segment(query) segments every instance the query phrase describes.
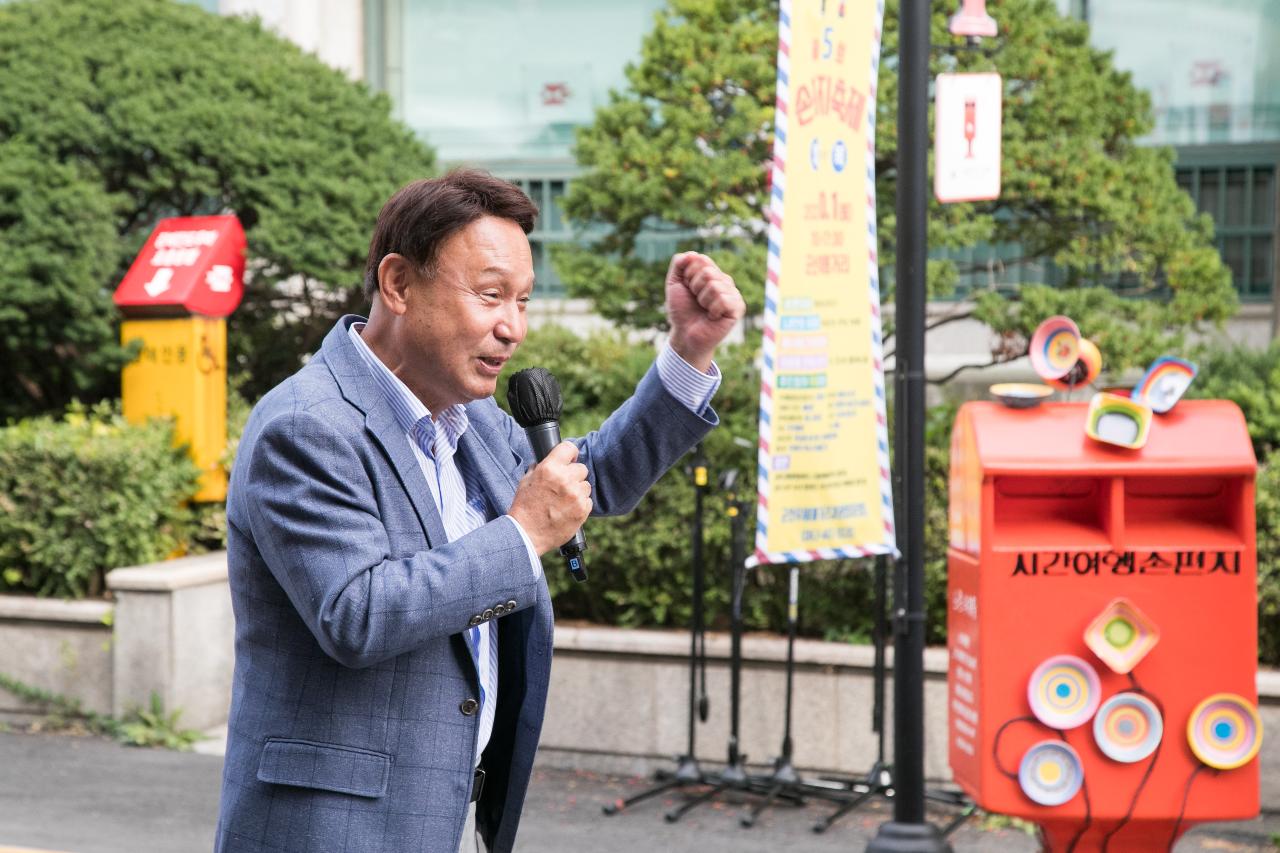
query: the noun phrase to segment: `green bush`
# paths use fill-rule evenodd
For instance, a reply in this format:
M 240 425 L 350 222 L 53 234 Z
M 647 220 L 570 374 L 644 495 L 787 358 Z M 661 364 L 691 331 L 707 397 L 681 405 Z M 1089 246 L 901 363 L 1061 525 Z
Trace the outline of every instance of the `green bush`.
M 949 480 L 950 466 L 949 455 L 951 435 L 957 409 L 952 404 L 931 408 L 927 414 L 925 437 L 925 578 L 926 643 L 940 645 L 945 644 L 947 627 L 947 550 L 949 543 Z
M 1204 347 L 1196 356 L 1200 373 L 1187 392 L 1188 397 L 1231 400 L 1241 407 L 1260 467 L 1256 483 L 1257 558 L 1259 610 L 1259 661 L 1271 665 L 1280 665 L 1280 467 L 1274 454 L 1280 447 L 1280 341 L 1260 351 L 1242 346 L 1220 348 Z
M 1259 661 L 1266 664 L 1280 667 L 1280 464 L 1270 463 L 1260 469 L 1256 486 L 1257 555 L 1259 607 L 1258 611 L 1259 631 Z
M 1188 397 L 1207 399 L 1228 399 L 1237 403 L 1243 411 L 1259 462 L 1268 458 L 1280 445 L 1280 340 L 1263 350 L 1240 346 L 1217 349 L 1203 348 L 1196 356 L 1199 372 L 1187 392 Z
M 106 571 L 118 567 L 157 561 L 184 547 L 191 533 L 192 514 L 186 505 L 196 489 L 198 470 L 182 448 L 174 448 L 172 422 L 156 420 L 140 426 L 130 425 L 107 404 L 87 410 L 74 405 L 63 419 L 31 418 L 0 430 L 0 590 L 70 598 L 101 595 Z

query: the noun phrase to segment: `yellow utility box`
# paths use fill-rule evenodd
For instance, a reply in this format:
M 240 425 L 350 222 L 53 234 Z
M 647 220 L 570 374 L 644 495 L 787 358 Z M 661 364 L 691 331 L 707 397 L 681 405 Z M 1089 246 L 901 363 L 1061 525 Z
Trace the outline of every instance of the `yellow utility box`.
M 124 344 L 139 338 L 143 343 L 139 358 L 125 367 L 122 374 L 122 405 L 124 417 L 132 423 L 141 423 L 152 417 L 175 417 L 175 440 L 189 446 L 191 456 L 201 471 L 200 488 L 195 497 L 196 501 L 217 501 L 225 499 L 227 480 L 220 461 L 226 447 L 226 323 L 224 319 L 194 316 L 169 319 L 126 320 L 122 325 L 121 337 Z

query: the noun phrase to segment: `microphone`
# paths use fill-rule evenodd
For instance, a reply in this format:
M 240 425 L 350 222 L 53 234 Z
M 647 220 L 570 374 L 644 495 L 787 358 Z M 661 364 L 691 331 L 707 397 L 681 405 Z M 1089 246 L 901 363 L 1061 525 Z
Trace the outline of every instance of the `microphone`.
M 562 410 L 562 393 L 557 381 L 549 371 L 539 366 L 515 372 L 508 380 L 507 399 L 514 418 L 525 431 L 540 463 L 561 441 L 559 422 Z M 588 578 L 582 555 L 587 546 L 582 531 L 578 530 L 572 539 L 559 548 L 559 553 L 566 558 L 566 564 L 575 581 L 583 582 Z

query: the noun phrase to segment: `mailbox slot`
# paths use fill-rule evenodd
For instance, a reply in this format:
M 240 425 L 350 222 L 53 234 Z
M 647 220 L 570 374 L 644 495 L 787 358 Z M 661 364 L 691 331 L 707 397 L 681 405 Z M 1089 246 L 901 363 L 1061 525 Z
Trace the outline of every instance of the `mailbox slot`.
M 1017 547 L 1030 544 L 1051 547 L 1107 547 L 1110 541 L 1110 513 L 1112 502 L 1111 481 L 1102 478 L 1070 476 L 999 476 L 994 481 L 994 516 L 1000 522 L 993 530 L 993 545 Z
M 1246 539 L 1241 510 L 1245 483 L 1238 477 L 1230 478 L 1214 476 L 1140 476 L 1124 478 L 1124 523 L 1126 539 L 1134 545 L 1161 544 L 1168 546 L 1242 546 Z

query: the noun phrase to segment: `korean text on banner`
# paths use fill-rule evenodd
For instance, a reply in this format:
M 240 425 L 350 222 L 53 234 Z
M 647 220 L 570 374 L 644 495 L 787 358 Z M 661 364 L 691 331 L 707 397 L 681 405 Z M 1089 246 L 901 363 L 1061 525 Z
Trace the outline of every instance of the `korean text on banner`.
M 889 467 L 875 225 L 874 124 L 883 1 L 783 0 L 780 11 L 775 147 L 770 199 L 760 420 L 759 501 L 754 564 L 796 562 L 896 552 Z

